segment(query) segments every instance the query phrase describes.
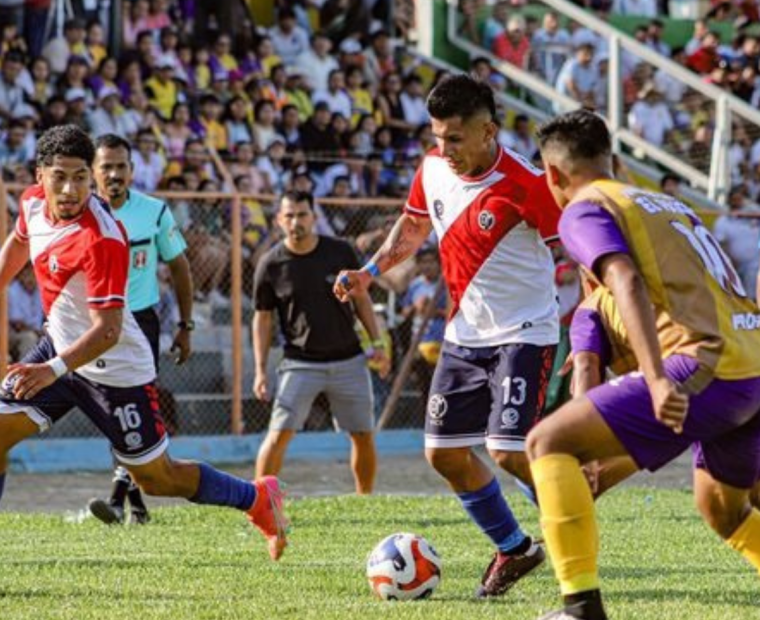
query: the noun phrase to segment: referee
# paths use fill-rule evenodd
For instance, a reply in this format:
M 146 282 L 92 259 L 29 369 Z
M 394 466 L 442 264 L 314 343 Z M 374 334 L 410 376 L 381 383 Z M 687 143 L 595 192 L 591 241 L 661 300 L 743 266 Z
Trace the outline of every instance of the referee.
M 128 296 L 129 308 L 150 343 L 157 374 L 158 370 L 160 324 L 155 308 L 159 301 L 158 260 L 166 262 L 170 270 L 179 308 L 180 319 L 170 352 L 177 354 L 176 363 L 183 364 L 191 354 L 190 332 L 195 328 L 192 319 L 193 287 L 189 264 L 185 254 L 186 244 L 170 210 L 164 202 L 130 189 L 132 178 L 131 147 L 127 141 L 115 134 L 106 134 L 96 140 L 96 156 L 93 166 L 98 195 L 106 200 L 115 217 L 125 226 L 130 243 L 130 262 Z M 128 497 L 131 509 L 129 518 L 134 525 L 148 523 L 149 515 L 139 488 L 134 484 L 125 468 L 116 466 L 113 489 L 109 500 L 93 499 L 88 506 L 95 517 L 108 524 L 123 522 L 125 501 Z

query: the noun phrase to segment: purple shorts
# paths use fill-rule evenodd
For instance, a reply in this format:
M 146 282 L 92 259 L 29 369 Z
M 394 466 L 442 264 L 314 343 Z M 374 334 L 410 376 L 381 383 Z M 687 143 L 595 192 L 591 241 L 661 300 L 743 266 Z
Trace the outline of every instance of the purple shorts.
M 693 444 L 695 466 L 706 469 L 716 480 L 739 489 L 750 489 L 760 478 L 760 378 L 731 381 L 715 379 L 701 392 L 690 396 L 688 413 L 682 434 L 678 435 L 655 418 L 649 391 L 641 373 L 633 372 L 590 390 L 587 395 L 618 439 L 641 469 L 655 471 L 681 454 Z M 676 355 L 665 360 L 665 372 L 672 380 L 682 383 L 695 373 L 698 367 L 694 358 Z

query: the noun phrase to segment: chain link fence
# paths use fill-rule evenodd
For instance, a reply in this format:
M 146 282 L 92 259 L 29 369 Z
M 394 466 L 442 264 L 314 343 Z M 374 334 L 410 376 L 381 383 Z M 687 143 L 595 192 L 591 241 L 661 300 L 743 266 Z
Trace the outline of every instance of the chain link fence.
M 161 409 L 171 433 L 177 436 L 227 434 L 235 430 L 234 416 L 235 350 L 242 349 L 242 393 L 240 430 L 245 433 L 263 432 L 267 427 L 272 405 L 255 400 L 252 391 L 254 368 L 251 334 L 253 277 L 257 261 L 281 239 L 275 220 L 276 201 L 273 196 L 241 195 L 240 208 L 242 231 L 242 273 L 240 289 L 236 295 L 231 275 L 233 195 L 221 193 L 218 183 L 209 181 L 200 183 L 198 191 L 163 194 L 187 242 L 187 253 L 195 288 L 193 316 L 197 326 L 192 335 L 193 356 L 183 365 L 176 365 L 170 350 L 178 315 L 168 266 L 160 265 L 161 300 L 157 308 L 161 323 L 161 348 L 159 379 Z M 406 298 L 407 288 L 418 272 L 413 258 L 381 278 L 371 291 L 393 369 L 387 378 L 381 379 L 375 371 L 371 372 L 375 403 L 375 416 L 379 420 L 410 345 L 415 325 L 419 325 L 420 304 L 416 312 Z M 400 212 L 401 202 L 389 199 L 360 200 L 326 197 L 317 200 L 318 232 L 346 239 L 355 249 L 360 262 L 366 261 L 377 250 Z M 406 372 L 392 412 L 384 420 L 386 428 L 418 428 L 423 426 L 427 392 L 434 360 L 422 347 Z M 98 437 L 97 428 L 77 409 L 54 426 L 44 437 Z M 332 427 L 328 400 L 322 396 L 316 399 L 305 430 L 324 430 Z M 272 381 L 277 380 L 275 370 L 282 354 L 280 336 L 275 336 L 269 362 Z M 15 187 L 9 200 L 9 232 L 17 216 L 17 197 L 23 188 Z M 241 304 L 240 338 L 235 337 L 233 304 Z M 17 351 L 8 351 L 11 362 L 18 358 Z M 15 331 L 6 323 L 9 336 Z M 360 334 L 365 345 L 369 338 Z

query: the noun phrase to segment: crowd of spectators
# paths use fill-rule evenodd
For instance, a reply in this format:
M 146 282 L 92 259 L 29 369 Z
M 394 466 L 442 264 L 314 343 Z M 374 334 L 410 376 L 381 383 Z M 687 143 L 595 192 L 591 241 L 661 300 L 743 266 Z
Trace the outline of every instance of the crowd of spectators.
M 499 0 L 486 8 L 477 0 L 461 0 L 461 32 L 499 59 L 531 72 L 556 87 L 559 92 L 603 114 L 607 110 L 609 57 L 608 41 L 591 30 L 547 10 L 540 18 L 521 12 L 522 2 Z M 648 20 L 636 27 L 633 36 L 638 42 L 700 76 L 705 82 L 727 90 L 756 109 L 760 109 L 760 38 L 757 33 L 757 2 L 714 4 L 706 17 L 695 21 L 693 35 L 685 46 L 672 49 L 663 39 L 664 22 L 657 16 L 667 14 L 667 4 L 653 0 L 616 0 L 582 3 L 604 21 L 611 14 L 636 16 Z M 623 100 L 628 127 L 648 143 L 663 147 L 704 172 L 709 168 L 716 109 L 705 97 L 666 71 L 660 70 L 625 49 L 622 55 Z M 734 119 L 731 152 L 731 183 L 745 191 L 748 204 L 760 204 L 760 128 Z M 474 59 L 478 73 L 488 78 L 496 90 L 506 90 L 511 87 L 499 72 L 493 70 L 487 57 Z M 728 20 L 736 24 L 731 41 L 723 44 L 714 24 Z M 552 110 L 552 103 L 537 100 L 537 104 Z
M 244 3 L 166 0 L 130 0 L 125 2 L 120 32 L 107 32 L 114 16 L 73 3 L 75 14 L 64 22 L 59 36 L 44 37 L 50 5 L 40 17 L 29 3 L 0 7 L 0 163 L 5 180 L 22 185 L 33 182 L 36 137 L 45 129 L 61 123 L 76 123 L 96 138 L 109 132 L 124 137 L 133 145 L 134 188 L 150 193 L 161 190 L 200 192 L 229 191 L 220 167 L 227 167 L 239 192 L 275 196 L 290 187 L 301 187 L 321 198 L 400 197 L 405 194 L 422 153 L 433 144 L 424 102 L 429 84 L 402 62 L 392 43 L 412 26 L 413 3 L 384 0 L 302 2 L 277 0 L 275 24 L 255 24 Z M 172 205 L 185 235 L 199 299 L 224 304 L 229 266 L 229 206 L 221 200 L 178 200 Z M 275 240 L 266 212 L 267 203 L 251 199 L 243 202 L 244 248 L 249 275 L 256 260 Z M 355 237 L 366 231 L 370 218 L 354 209 L 320 207 L 320 232 Z
M 363 257 L 371 256 L 393 221 L 386 210 L 338 206 L 333 201 L 348 198 L 404 198 L 423 153 L 434 144 L 425 105 L 425 95 L 441 76 L 410 61 L 398 45 L 412 26 L 412 0 L 321 1 L 277 0 L 275 24 L 256 24 L 243 3 L 166 0 L 126 0 L 120 37 L 108 31 L 109 14 L 73 3 L 76 14 L 64 23 L 60 36 L 44 37 L 48 8 L 29 2 L 0 11 L 0 161 L 5 179 L 20 184 L 32 183 L 36 135 L 57 123 L 76 123 L 96 137 L 110 132 L 124 137 L 132 144 L 136 188 L 145 191 L 219 192 L 229 190 L 219 169 L 223 161 L 240 193 L 277 196 L 287 188 L 313 192 L 317 198 L 319 233 L 351 238 Z M 520 0 L 489 2 L 487 20 L 473 19 L 485 3 L 481 0 L 461 0 L 464 33 L 495 56 L 535 73 L 569 96 L 596 110 L 607 106 L 607 43 L 589 30 L 547 11 L 540 19 L 522 13 Z M 624 91 L 629 126 L 649 142 L 669 146 L 700 166 L 709 156 L 713 117 L 698 94 L 626 53 Z M 652 18 L 634 34 L 639 41 L 759 107 L 758 38 L 740 30 L 730 45 L 722 45 L 707 19 L 695 22 L 694 37 L 685 48 L 670 50 L 662 39 L 661 6 L 654 0 L 595 1 L 587 7 L 603 17 L 611 10 Z M 228 303 L 230 205 L 219 198 L 172 200 L 176 219 L 186 238 L 198 299 L 218 306 Z M 760 201 L 760 140 L 743 126 L 735 126 L 732 155 L 735 203 L 745 205 Z M 414 265 L 383 280 L 383 286 L 397 293 L 401 314 L 418 319 L 434 288 L 432 251 L 419 256 L 420 276 Z M 248 292 L 256 260 L 279 239 L 263 200 L 243 200 L 245 288 Z M 499 109 L 500 142 L 529 159 L 537 157 L 530 119 Z M 502 92 L 512 87 L 486 57 L 472 58 L 470 70 Z M 431 341 L 438 340 L 444 308 L 430 328 Z M 434 361 L 434 346 L 421 351 L 421 360 Z M 735 17 L 737 12 L 720 9 L 712 17 Z

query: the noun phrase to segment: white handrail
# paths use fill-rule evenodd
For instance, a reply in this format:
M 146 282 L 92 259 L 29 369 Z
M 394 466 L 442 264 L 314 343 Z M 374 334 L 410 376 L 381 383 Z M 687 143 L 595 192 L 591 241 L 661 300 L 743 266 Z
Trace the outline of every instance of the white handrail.
M 550 118 L 550 114 L 539 108 L 532 106 L 528 103 L 504 93 L 497 93 L 495 95 L 498 102 L 506 105 L 517 112 L 524 114 L 535 121 L 544 122 Z M 683 177 L 698 175 L 698 186 L 707 187 L 708 177 L 702 173 L 693 169 L 674 156 L 660 150 L 658 155 L 662 154 L 662 159 L 654 159 Z M 663 173 L 638 160 L 626 155 L 620 155 L 628 168 L 648 178 L 654 182 L 658 182 Z M 406 52 L 414 57 L 418 61 L 442 70 L 454 72 L 460 72 L 459 68 L 444 61 L 427 55 L 413 48 L 406 48 Z M 723 207 L 703 194 L 686 187 L 682 187 L 681 192 L 692 204 L 708 209 L 719 210 Z M 621 139 L 636 149 L 648 146 L 641 138 L 622 128 Z
M 612 27 L 588 12 L 565 0 L 539 0 L 558 12 L 567 16 L 608 39 L 609 47 L 608 101 L 606 115 L 611 128 L 616 153 L 621 142 L 635 147 L 652 159 L 669 166 L 708 193 L 709 198 L 714 201 L 724 198 L 729 189 L 730 175 L 728 160 L 728 151 L 730 144 L 732 112 L 754 124 L 760 126 L 760 112 L 723 90 L 705 82 L 697 75 Z M 716 106 L 716 123 L 710 167 L 708 175 L 661 148 L 644 141 L 630 131 L 623 132 L 622 63 L 622 53 L 623 49 L 669 74 L 714 102 Z M 534 75 L 503 61 L 462 36 L 458 30 L 458 15 L 456 0 L 448 0 L 447 23 L 447 34 L 450 42 L 473 55 L 479 55 L 488 58 L 497 69 L 521 85 L 552 101 L 560 104 L 562 109 L 571 110 L 579 107 L 579 103 L 559 93 L 556 89 Z
M 619 39 L 622 47 L 654 66 L 663 69 L 683 83 L 716 101 L 722 98 L 726 98 L 729 109 L 756 125 L 760 126 L 760 113 L 751 106 L 737 97 L 714 85 L 704 82 L 701 77 L 648 47 L 635 39 L 611 26 L 588 11 L 582 9 L 567 0 L 540 0 L 540 2 L 553 8 L 557 12 L 564 15 L 609 39 L 614 37 Z M 450 10 L 452 0 L 449 0 Z
M 533 74 L 494 56 L 494 55 L 461 36 L 457 33 L 456 12 L 456 5 L 453 0 L 449 0 L 449 7 L 447 19 L 447 33 L 449 40 L 468 52 L 473 56 L 480 56 L 488 58 L 494 68 L 504 75 L 525 86 L 540 96 L 561 104 L 564 109 L 568 111 L 578 108 L 580 104 L 573 99 L 557 92 L 555 88 Z

